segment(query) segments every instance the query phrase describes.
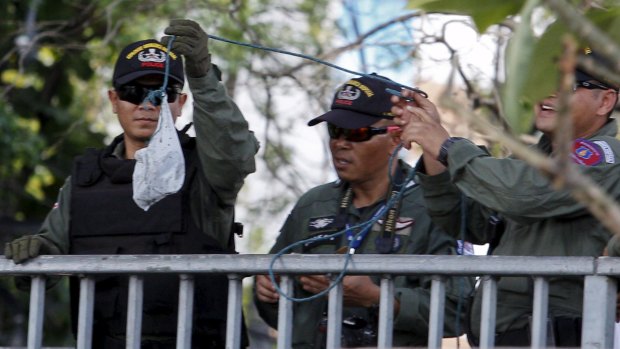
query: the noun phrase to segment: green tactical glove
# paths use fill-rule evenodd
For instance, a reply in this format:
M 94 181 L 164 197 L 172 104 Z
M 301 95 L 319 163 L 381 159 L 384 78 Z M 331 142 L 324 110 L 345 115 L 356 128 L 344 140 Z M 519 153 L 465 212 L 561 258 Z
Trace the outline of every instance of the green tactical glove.
M 59 248 L 47 239 L 39 235 L 29 235 L 14 240 L 11 242 L 5 244 L 5 257 L 8 259 L 12 259 L 17 265 L 29 259 L 42 255 L 57 254 L 62 254 Z
M 209 70 L 211 65 L 211 59 L 208 48 L 208 37 L 199 24 L 191 20 L 181 19 L 173 19 L 165 30 L 165 34 L 177 36 L 172 43 L 171 50 L 175 53 L 185 56 L 185 68 L 188 76 L 195 78 L 205 76 Z M 170 37 L 166 36 L 161 39 L 163 45 L 167 47 Z

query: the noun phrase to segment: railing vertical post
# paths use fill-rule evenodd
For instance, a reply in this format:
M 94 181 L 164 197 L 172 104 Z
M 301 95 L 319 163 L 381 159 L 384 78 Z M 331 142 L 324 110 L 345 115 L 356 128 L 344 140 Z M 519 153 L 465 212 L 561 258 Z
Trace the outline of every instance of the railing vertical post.
M 144 280 L 142 276 L 138 275 L 129 275 L 128 307 L 127 314 L 126 349 L 140 349 L 141 345 L 141 329 L 142 321 L 143 299 L 143 292 Z
M 480 347 L 482 349 L 493 348 L 495 339 L 496 310 L 497 302 L 497 280 L 491 276 L 483 276 L 482 279 L 482 297 L 481 320 Z
M 95 283 L 94 278 L 90 276 L 80 276 L 80 288 L 79 303 L 78 320 L 77 343 L 77 348 L 84 349 L 90 349 L 92 345 L 93 315 L 94 305 Z
M 341 344 L 342 320 L 342 311 L 343 291 L 342 282 L 340 281 L 329 291 L 328 302 L 328 315 L 326 347 L 328 349 L 336 349 L 340 348 Z M 336 282 L 335 278 L 332 278 L 331 282 Z
M 542 277 L 534 277 L 534 289 L 533 312 L 531 340 L 531 348 L 544 348 L 548 346 L 547 336 L 548 336 L 547 329 L 548 299 L 549 285 L 548 281 Z
M 242 276 L 235 274 L 228 275 L 229 280 L 228 293 L 227 322 L 226 337 L 226 349 L 239 349 L 241 346 L 242 298 Z
M 277 349 L 290 349 L 292 341 L 293 311 L 293 306 L 292 301 L 281 296 L 279 300 L 278 325 L 278 336 Z M 293 296 L 293 280 L 289 275 L 281 275 L 280 288 L 283 293 L 288 296 Z
M 393 330 L 394 308 L 394 294 L 395 290 L 394 286 L 394 282 L 391 275 L 382 275 L 381 282 L 379 315 L 378 330 L 378 348 L 391 348 L 393 343 Z
M 192 342 L 193 315 L 194 297 L 194 286 L 195 284 L 193 275 L 187 274 L 179 274 L 179 298 L 178 313 L 177 330 L 176 349 L 190 349 Z
M 443 334 L 444 320 L 445 293 L 446 289 L 444 278 L 439 276 L 434 276 L 432 280 L 431 296 L 430 309 L 429 330 L 428 348 L 441 348 Z
M 27 345 L 28 349 L 40 349 L 42 344 L 43 326 L 45 299 L 45 275 L 37 275 L 32 277 L 31 284 L 29 308 L 28 337 L 28 343 Z
M 593 275 L 585 276 L 584 299 L 584 307 L 582 323 L 582 337 L 581 348 L 613 348 L 615 315 L 616 307 L 612 306 L 616 303 L 617 282 L 606 276 Z

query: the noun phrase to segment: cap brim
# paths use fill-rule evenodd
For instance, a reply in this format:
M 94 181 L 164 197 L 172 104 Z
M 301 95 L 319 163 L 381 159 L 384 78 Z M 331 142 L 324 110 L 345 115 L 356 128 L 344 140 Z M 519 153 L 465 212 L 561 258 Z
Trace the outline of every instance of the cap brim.
M 585 72 L 578 69 L 575 72 L 575 81 L 579 82 L 586 81 L 590 81 L 592 80 L 597 82 L 607 87 L 616 91 L 618 91 L 618 87 L 608 83 Z
M 309 121 L 307 126 L 313 126 L 324 121 L 328 122 L 338 127 L 352 129 L 370 126 L 381 120 L 386 119 L 386 118 L 379 117 L 344 109 L 334 109 Z
M 577 82 L 584 81 L 594 80 L 598 81 L 598 79 L 597 79 L 591 75 L 585 72 L 580 70 L 576 70 L 575 73 L 575 81 L 579 81 Z
M 129 74 L 123 76 L 119 78 L 114 81 L 114 85 L 117 86 L 123 85 L 143 76 L 152 75 L 160 75 L 165 76 L 165 73 L 160 70 L 142 70 L 140 71 L 136 71 Z M 180 83 L 182 85 L 184 85 L 184 80 L 181 80 L 175 76 L 170 74 L 169 77 Z

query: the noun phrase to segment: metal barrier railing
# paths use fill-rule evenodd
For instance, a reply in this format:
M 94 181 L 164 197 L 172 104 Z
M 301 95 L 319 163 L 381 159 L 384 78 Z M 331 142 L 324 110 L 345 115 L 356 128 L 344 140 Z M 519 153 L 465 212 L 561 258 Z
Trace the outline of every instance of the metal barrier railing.
M 582 348 L 612 348 L 617 286 L 613 276 L 620 276 L 620 258 L 565 257 L 474 256 L 354 255 L 346 272 L 351 275 L 381 275 L 381 295 L 379 311 L 378 348 L 392 348 L 392 337 L 394 289 L 393 275 L 433 275 L 428 348 L 440 348 L 443 335 L 443 320 L 446 276 L 481 276 L 482 300 L 480 348 L 493 348 L 498 276 L 534 276 L 532 348 L 544 348 L 547 341 L 548 278 L 554 276 L 584 277 L 584 296 Z M 45 281 L 45 275 L 76 275 L 81 278 L 80 291 L 77 348 L 91 349 L 91 343 L 94 297 L 94 276 L 100 274 L 124 274 L 129 276 L 129 306 L 127 316 L 127 348 L 140 348 L 143 281 L 142 274 L 178 274 L 180 278 L 177 336 L 176 348 L 190 348 L 194 291 L 192 274 L 201 273 L 227 274 L 229 280 L 228 313 L 226 348 L 237 349 L 241 344 L 242 278 L 250 275 L 267 274 L 272 255 L 90 255 L 85 256 L 42 256 L 23 264 L 16 265 L 11 261 L 0 257 L 0 275 L 32 275 L 28 329 L 28 348 L 41 348 L 42 339 Z M 343 268 L 343 255 L 283 255 L 274 265 L 274 272 L 281 275 L 281 290 L 292 296 L 293 275 L 337 273 Z M 327 348 L 339 348 L 342 312 L 342 286 L 338 285 L 329 292 L 327 340 Z M 277 348 L 291 348 L 293 307 L 291 301 L 281 298 L 279 308 Z

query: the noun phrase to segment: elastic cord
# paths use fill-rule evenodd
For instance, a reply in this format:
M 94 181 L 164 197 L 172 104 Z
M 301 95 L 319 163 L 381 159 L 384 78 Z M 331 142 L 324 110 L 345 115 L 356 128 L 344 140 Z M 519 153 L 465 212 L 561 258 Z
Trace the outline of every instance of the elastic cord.
M 159 106 L 164 100 L 164 98 L 167 98 L 166 90 L 168 82 L 169 76 L 170 54 L 172 44 L 176 36 L 171 36 L 170 41 L 168 42 L 166 54 L 165 63 L 164 80 L 162 85 L 159 89 L 150 91 L 142 102 L 142 106 L 146 108 L 146 104 L 149 102 L 154 106 Z M 150 136 L 149 140 L 153 138 L 160 130 L 162 126 L 161 120 L 159 120 L 156 128 L 152 135 Z
M 172 44 L 177 36 L 172 35 L 168 43 L 167 47 L 165 63 L 164 81 L 160 89 L 150 91 L 143 102 L 143 104 L 150 102 L 152 105 L 157 106 L 163 101 L 163 99 L 167 97 L 166 92 L 169 77 L 170 61 L 170 53 Z

